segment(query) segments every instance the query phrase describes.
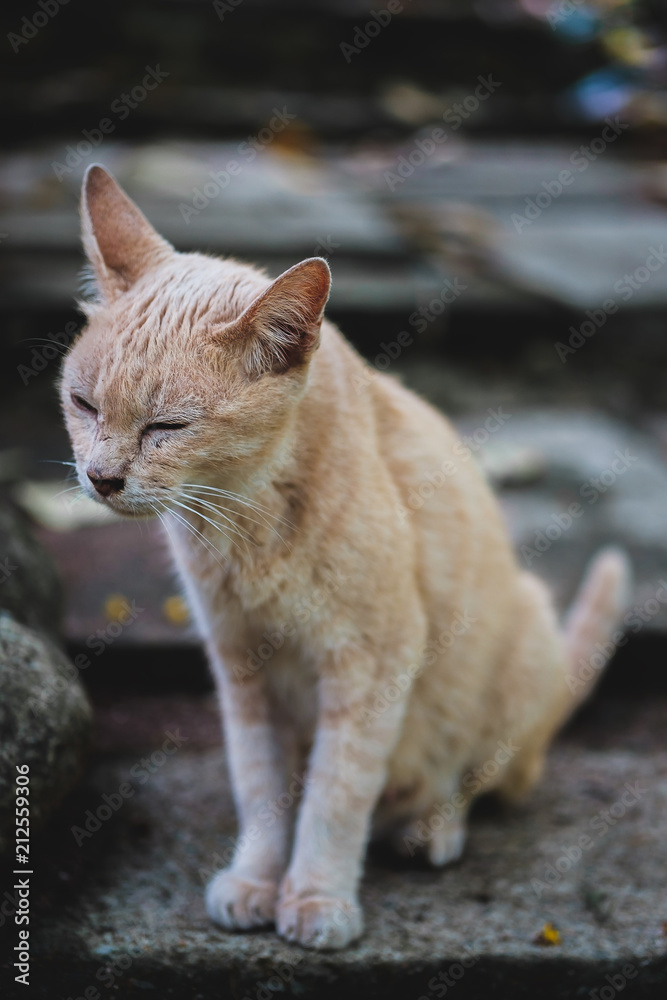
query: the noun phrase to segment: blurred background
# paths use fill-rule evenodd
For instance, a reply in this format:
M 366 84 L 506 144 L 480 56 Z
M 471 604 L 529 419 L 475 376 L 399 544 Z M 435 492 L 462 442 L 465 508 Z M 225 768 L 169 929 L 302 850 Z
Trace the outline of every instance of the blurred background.
M 598 699 L 562 737 L 553 779 L 524 827 L 549 841 L 562 818 L 547 796 L 595 811 L 632 775 L 664 773 L 667 605 L 667 10 L 660 0 L 220 0 L 37 1 L 4 5 L 0 78 L 0 317 L 4 355 L 0 373 L 0 511 L 13 510 L 0 550 L 0 603 L 29 625 L 32 606 L 53 630 L 60 602 L 67 651 L 95 707 L 95 772 L 69 810 L 76 818 L 122 780 L 137 754 L 161 746 L 168 726 L 182 726 L 190 757 L 169 767 L 85 852 L 73 846 L 68 817 L 56 825 L 42 864 L 48 954 L 82 934 L 74 916 L 71 930 L 53 900 L 90 889 L 86 930 L 95 956 L 176 930 L 189 941 L 192 905 L 217 844 L 209 816 L 233 829 L 230 797 L 219 799 L 219 728 L 208 673 L 156 526 L 109 520 L 99 506 L 79 499 L 65 464 L 71 458 L 57 403 L 58 365 L 81 325 L 78 195 L 85 167 L 98 161 L 111 170 L 160 232 L 179 249 L 235 255 L 277 274 L 306 256 L 324 255 L 334 272 L 329 315 L 375 368 L 397 376 L 450 415 L 498 489 L 522 565 L 546 577 L 564 607 L 593 551 L 611 540 L 630 551 L 638 577 L 629 635 L 603 682 Z M 643 818 L 621 858 L 617 886 L 603 856 L 592 888 L 581 888 L 582 928 L 576 935 L 596 957 L 600 934 L 615 934 L 609 899 L 625 898 L 631 858 L 642 858 L 636 844 L 664 843 L 664 827 Z M 498 899 L 510 898 L 498 837 L 513 837 L 512 827 L 477 827 L 488 842 L 477 900 L 495 899 L 488 866 L 498 856 Z M 520 927 L 526 941 L 545 914 L 529 885 L 504 926 Z M 639 887 L 661 879 L 638 873 L 630 896 L 652 919 L 657 909 Z M 114 888 L 94 889 L 96 876 L 122 859 Z M 27 594 L 12 591 L 30 550 L 33 569 Z M 542 869 L 532 860 L 511 875 L 517 882 Z M 40 555 L 22 540 L 29 526 L 45 547 Z M 208 775 L 204 806 L 196 798 L 201 774 Z M 200 940 L 211 933 L 199 908 Z M 151 886 L 135 873 L 152 868 Z M 526 856 L 522 840 L 512 856 Z
M 329 314 L 375 367 L 398 375 L 458 420 L 464 433 L 480 429 L 473 447 L 500 488 L 523 563 L 548 576 L 564 601 L 590 553 L 609 538 L 626 544 L 636 559 L 642 600 L 652 598 L 667 567 L 667 337 L 667 27 L 663 4 L 617 0 L 411 0 L 380 8 L 354 0 L 72 3 L 41 6 L 9 5 L 5 11 L 0 116 L 5 151 L 0 159 L 0 305 L 4 348 L 0 476 L 41 525 L 66 579 L 68 639 L 80 644 L 105 621 L 107 597 L 129 590 L 148 609 L 131 631 L 133 642 L 192 642 L 184 611 L 175 600 L 167 563 L 150 527 L 122 523 L 99 526 L 100 509 L 61 492 L 69 453 L 55 391 L 61 354 L 79 329 L 80 268 L 77 199 L 84 168 L 98 160 L 110 169 L 175 247 L 235 255 L 266 267 L 273 276 L 307 255 L 327 256 L 335 276 Z M 512 416 L 490 434 L 483 430 L 491 408 Z M 662 605 L 640 631 L 652 634 L 667 624 Z M 560 514 L 574 502 L 583 508 L 567 527 Z

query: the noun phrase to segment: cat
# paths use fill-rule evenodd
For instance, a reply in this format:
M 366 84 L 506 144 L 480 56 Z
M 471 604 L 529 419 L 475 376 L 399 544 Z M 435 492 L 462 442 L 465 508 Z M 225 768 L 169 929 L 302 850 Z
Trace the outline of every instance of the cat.
M 96 298 L 82 304 L 88 323 L 66 356 L 61 379 L 62 406 L 83 491 L 125 517 L 160 517 L 217 682 L 239 830 L 233 862 L 213 878 L 205 893 L 209 917 L 228 930 L 275 925 L 282 938 L 316 949 L 343 948 L 363 933 L 358 885 L 370 836 L 387 836 L 409 854 L 421 848 L 435 866 L 455 861 L 463 852 L 468 808 L 477 794 L 494 790 L 508 799 L 518 799 L 538 781 L 549 742 L 601 674 L 586 664 L 613 635 L 628 598 L 628 559 L 614 548 L 598 554 L 562 627 L 544 584 L 518 566 L 499 508 L 474 458 L 444 417 L 393 378 L 373 371 L 324 316 L 331 273 L 323 258 L 304 259 L 271 282 L 263 272 L 235 260 L 178 252 L 160 236 L 108 173 L 97 164 L 86 171 L 81 202 L 83 242 L 97 288 Z

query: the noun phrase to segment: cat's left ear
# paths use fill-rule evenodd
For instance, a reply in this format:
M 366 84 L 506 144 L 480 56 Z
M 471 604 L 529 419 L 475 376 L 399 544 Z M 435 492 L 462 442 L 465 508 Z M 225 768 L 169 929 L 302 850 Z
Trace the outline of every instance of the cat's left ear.
M 82 237 L 85 250 L 102 296 L 110 301 L 129 289 L 139 278 L 175 253 L 174 248 L 156 232 L 145 217 L 108 172 L 99 165 L 91 165 L 86 172 L 82 187 L 81 204 Z
M 304 364 L 319 344 L 321 323 L 331 284 L 330 270 L 325 260 L 317 257 L 307 259 L 287 270 L 253 301 L 239 317 L 216 334 L 215 340 L 220 344 L 236 348 L 239 352 L 244 369 L 251 378 L 270 372 L 281 373 Z

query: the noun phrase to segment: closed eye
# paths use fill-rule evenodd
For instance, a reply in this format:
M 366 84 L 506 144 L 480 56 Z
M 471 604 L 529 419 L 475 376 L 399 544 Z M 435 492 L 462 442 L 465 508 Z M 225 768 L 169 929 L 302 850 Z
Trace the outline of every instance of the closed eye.
M 178 423 L 176 422 L 158 422 L 147 425 L 144 429 L 144 432 L 157 431 L 169 431 L 183 429 L 190 425 L 185 422 Z
M 78 394 L 72 393 L 71 398 L 73 402 L 79 409 L 97 416 L 98 411 L 95 407 Z

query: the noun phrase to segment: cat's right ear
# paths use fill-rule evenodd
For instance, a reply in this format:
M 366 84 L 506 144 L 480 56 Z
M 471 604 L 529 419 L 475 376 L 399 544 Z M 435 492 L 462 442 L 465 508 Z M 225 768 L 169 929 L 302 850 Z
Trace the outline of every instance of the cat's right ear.
M 305 364 L 319 344 L 321 324 L 331 285 L 330 271 L 325 259 L 316 257 L 307 259 L 287 270 L 253 301 L 238 318 L 216 333 L 215 341 L 219 344 L 237 348 L 244 368 L 249 377 L 258 377 L 269 372 L 282 373 Z
M 80 208 L 81 213 L 83 245 L 94 274 L 101 298 L 112 301 L 132 286 L 139 278 L 175 253 L 173 247 L 156 232 L 145 217 L 108 172 L 98 164 L 87 168 L 83 183 Z

